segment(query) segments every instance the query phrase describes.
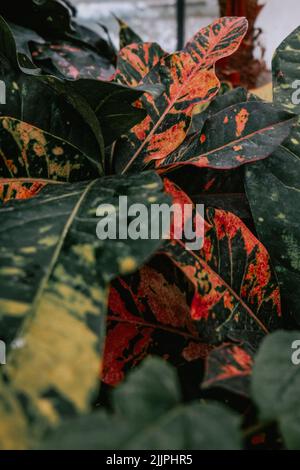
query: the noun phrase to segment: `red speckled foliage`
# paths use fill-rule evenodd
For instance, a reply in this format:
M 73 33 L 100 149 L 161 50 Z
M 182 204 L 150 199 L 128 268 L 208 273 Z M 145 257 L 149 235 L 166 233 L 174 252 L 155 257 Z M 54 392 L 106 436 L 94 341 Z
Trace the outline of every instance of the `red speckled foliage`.
M 173 240 L 165 246 L 164 251 L 176 265 L 187 277 L 194 286 L 195 292 L 191 307 L 191 315 L 197 322 L 200 333 L 213 341 L 220 342 L 224 341 L 228 338 L 247 341 L 256 346 L 262 336 L 279 326 L 281 313 L 279 286 L 271 265 L 269 256 L 265 248 L 243 223 L 239 218 L 229 212 L 215 209 L 207 208 L 203 248 L 199 252 L 187 251 L 183 240 Z M 182 203 L 182 197 L 178 198 L 178 188 L 173 189 L 169 182 L 167 189 L 169 193 L 174 195 L 174 202 Z
M 221 387 L 228 390 L 242 395 L 249 396 L 250 394 L 250 380 L 254 359 L 254 349 L 246 343 L 244 344 L 224 344 L 210 352 L 206 360 L 206 367 L 204 379 L 202 385 L 203 388 Z
M 167 276 L 158 271 L 158 267 L 149 265 L 144 267 L 135 275 L 113 281 L 110 291 L 108 321 L 103 373 L 102 379 L 106 384 L 115 385 L 124 379 L 126 371 L 139 364 L 147 355 L 152 354 L 160 355 L 177 367 L 182 368 L 191 362 L 199 378 L 195 380 L 199 386 L 202 376 L 203 360 L 212 347 L 204 343 L 199 335 L 195 324 L 190 315 L 190 310 L 185 291 L 181 288 L 174 275 L 170 277 L 171 269 Z M 160 263 L 165 264 L 161 258 Z
M 235 215 L 221 210 L 208 209 L 206 213 L 204 246 L 200 251 L 194 252 L 186 250 L 184 241 L 173 239 L 174 225 L 171 230 L 171 240 L 160 250 L 179 271 L 186 283 L 175 282 L 175 277 L 163 274 L 158 267 L 146 266 L 134 275 L 127 278 L 120 278 L 112 284 L 109 300 L 108 326 L 104 360 L 103 381 L 113 386 L 123 379 L 126 371 L 135 366 L 148 354 L 159 354 L 180 368 L 190 362 L 194 362 L 200 381 L 203 371 L 203 359 L 207 358 L 207 385 L 222 385 L 246 396 L 252 364 L 251 355 L 264 335 L 278 326 L 281 314 L 279 287 L 270 264 L 269 257 L 264 247 Z M 165 178 L 165 189 L 179 206 L 191 202 L 190 198 L 177 186 Z M 237 345 L 234 341 L 244 341 L 244 345 Z M 220 348 L 214 348 L 223 342 L 227 343 Z M 178 216 L 175 223 L 183 223 Z M 194 218 L 202 216 L 195 212 Z

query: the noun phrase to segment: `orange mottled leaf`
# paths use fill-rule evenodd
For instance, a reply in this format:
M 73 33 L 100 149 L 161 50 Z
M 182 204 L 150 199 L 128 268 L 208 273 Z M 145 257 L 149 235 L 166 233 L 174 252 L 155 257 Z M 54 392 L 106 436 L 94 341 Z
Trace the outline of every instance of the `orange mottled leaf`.
M 32 197 L 38 194 L 43 188 L 47 183 L 40 180 L 32 181 L 34 180 L 28 180 L 28 181 L 20 179 L 21 180 L 15 179 L 0 179 L 0 201 L 7 202 L 12 199 L 27 199 Z
M 294 115 L 286 112 L 269 103 L 257 102 L 253 100 L 232 105 L 221 110 L 207 119 L 199 131 L 187 136 L 183 143 L 165 158 L 155 160 L 155 166 L 162 174 L 176 167 L 184 165 L 192 165 L 202 168 L 222 169 L 223 170 L 235 168 L 245 164 L 266 158 L 286 139 L 295 121 Z M 151 163 L 155 158 L 149 154 L 146 161 Z
M 147 43 L 137 42 L 129 45 L 121 49 L 117 58 L 117 69 L 112 79 L 124 85 L 131 86 L 136 86 L 140 84 L 142 80 L 166 53 L 162 49 L 157 43 L 145 42 Z
M 163 84 L 164 92 L 158 97 L 153 97 L 146 93 L 140 100 L 149 117 L 133 128 L 127 136 L 119 142 L 115 152 L 116 169 L 123 172 L 143 167 L 151 159 L 163 159 L 173 151 L 183 142 L 191 122 L 192 113 L 195 106 L 208 101 L 216 95 L 220 85 L 213 68 L 214 63 L 221 58 L 233 53 L 238 47 L 247 29 L 247 21 L 243 18 L 221 18 L 207 27 L 200 30 L 186 46 L 184 50 L 161 58 L 140 83 L 144 86 L 156 84 Z

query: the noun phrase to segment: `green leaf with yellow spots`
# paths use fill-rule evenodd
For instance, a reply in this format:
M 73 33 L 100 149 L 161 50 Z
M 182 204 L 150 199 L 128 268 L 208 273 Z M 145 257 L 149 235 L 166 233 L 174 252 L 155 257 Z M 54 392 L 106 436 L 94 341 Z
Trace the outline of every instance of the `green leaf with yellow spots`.
M 101 175 L 101 167 L 77 148 L 61 139 L 19 120 L 8 117 L 0 117 L 0 200 L 7 201 L 14 198 L 19 199 L 30 197 L 36 193 L 50 180 L 54 182 L 73 182 L 93 179 Z
M 160 245 L 160 239 L 100 239 L 95 235 L 100 221 L 97 210 L 100 204 L 105 204 L 105 210 L 121 229 L 126 230 L 131 220 L 118 214 L 119 196 L 127 196 L 128 205 L 138 202 L 149 208 L 151 202 L 164 203 L 170 200 L 164 193 L 160 178 L 153 172 L 129 177 L 110 177 L 87 182 L 60 185 L 50 184 L 35 198 L 24 201 L 10 201 L 0 211 L 1 224 L 0 241 L 0 300 L 1 338 L 7 342 L 8 348 L 7 363 L 4 370 L 6 386 L 2 381 L 0 388 L 0 402 L 6 387 L 10 387 L 19 398 L 22 411 L 31 423 L 24 437 L 24 428 L 15 419 L 16 429 L 12 430 L 8 427 L 0 444 L 5 449 L 11 441 L 12 431 L 16 437 L 14 447 L 18 448 L 24 441 L 29 442 L 38 429 L 57 424 L 65 417 L 88 411 L 98 387 L 99 365 L 105 332 L 105 318 L 109 282 L 118 275 L 135 271 Z M 8 419 L 9 409 L 4 408 L 0 414 L 2 424 Z
M 248 167 L 245 178 L 247 194 L 258 234 L 261 240 L 267 248 L 277 273 L 281 288 L 283 307 L 287 315 L 293 317 L 300 324 L 299 308 L 300 298 L 299 286 L 300 282 L 300 228 L 299 224 L 300 216 L 300 124 L 300 107 L 297 103 L 297 93 L 296 80 L 300 63 L 300 28 L 298 28 L 280 44 L 273 58 L 273 93 L 275 103 L 287 110 L 298 114 L 298 119 L 289 136 L 267 161 L 257 163 Z

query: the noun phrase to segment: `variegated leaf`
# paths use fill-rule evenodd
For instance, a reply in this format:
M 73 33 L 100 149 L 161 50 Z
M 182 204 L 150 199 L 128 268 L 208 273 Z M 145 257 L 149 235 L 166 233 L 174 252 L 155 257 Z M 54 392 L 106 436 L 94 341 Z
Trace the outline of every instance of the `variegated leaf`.
M 201 342 L 195 323 L 191 318 L 188 297 L 188 289 L 184 292 L 184 283 L 178 281 L 178 276 L 171 264 L 166 263 L 166 259 L 157 257 L 149 265 L 145 266 L 133 275 L 117 279 L 112 284 L 109 297 L 109 305 L 106 342 L 103 365 L 102 381 L 110 385 L 116 385 L 123 380 L 127 371 L 136 366 L 148 355 L 158 355 L 167 360 L 181 370 L 188 369 L 188 373 L 193 375 L 193 386 L 198 387 L 200 383 L 203 369 L 203 360 L 207 355 L 211 348 L 208 344 Z
M 229 339 L 248 342 L 255 347 L 265 334 L 274 329 L 280 324 L 281 311 L 279 287 L 271 265 L 267 251 L 264 247 L 241 221 L 238 217 L 228 212 L 207 208 L 206 213 L 207 221 L 205 225 L 204 242 L 203 248 L 199 252 L 187 251 L 184 240 L 174 240 L 164 246 L 163 251 L 187 277 L 194 284 L 195 292 L 191 307 L 191 317 L 197 321 L 199 331 L 203 338 L 209 339 L 214 342 L 223 342 Z M 173 196 L 173 200 L 179 204 L 187 203 L 189 198 L 169 182 L 166 186 L 167 192 Z
M 298 115 L 298 120 L 297 125 L 290 134 L 289 138 L 284 143 L 285 147 L 299 158 L 300 158 L 300 135 L 299 131 L 300 125 L 300 105 L 299 101 L 300 91 L 299 93 L 300 84 L 298 69 L 300 61 L 299 57 L 300 51 L 300 27 L 298 27 L 279 45 L 273 57 L 272 65 L 273 87 L 273 97 L 274 103 L 281 106 L 287 111 L 292 112 Z
M 8 117 L 0 117 L 0 184 L 7 184 L 9 178 L 13 179 L 12 183 L 15 183 L 16 178 L 30 179 L 51 180 L 68 182 L 81 181 L 95 178 L 101 174 L 101 167 L 75 147 L 59 138 L 41 130 L 27 123 Z
M 167 55 L 157 43 L 147 42 L 146 43 L 138 42 L 124 47 L 119 53 L 117 57 L 117 69 L 115 75 L 113 76 L 113 80 L 124 85 L 131 86 L 138 86 L 150 71 L 154 67 L 155 67 L 162 57 Z
M 146 76 L 142 81 L 143 85 L 148 85 L 160 83 L 165 87 L 164 93 L 158 98 L 154 99 L 148 95 L 142 98 L 142 104 L 148 115 L 142 123 L 134 127 L 127 137 L 120 142 L 116 149 L 115 157 L 117 170 L 124 172 L 130 168 L 131 172 L 136 161 L 138 167 L 144 166 L 146 158 L 160 159 L 164 158 L 177 148 L 184 140 L 190 124 L 193 110 L 195 105 L 209 101 L 217 92 L 219 88 L 219 82 L 212 67 L 217 60 L 234 52 L 237 48 L 247 29 L 247 21 L 243 18 L 221 18 L 208 27 L 203 29 L 188 43 L 183 51 L 162 57 L 158 63 Z
M 252 96 L 247 90 L 241 87 L 237 88 L 228 90 L 226 90 L 223 94 L 221 88 L 218 94 L 208 105 L 204 110 L 200 110 L 200 112 L 194 112 L 192 119 L 192 123 L 189 132 L 191 134 L 201 131 L 206 120 L 227 108 L 233 105 L 237 105 L 251 100 Z
M 47 186 L 41 194 L 31 200 L 10 202 L 0 210 L 1 223 L 0 264 L 0 297 L 1 337 L 9 346 L 6 366 L 1 380 L 0 399 L 9 387 L 20 401 L 18 407 L 27 419 L 26 434 L 22 422 L 17 415 L 14 421 L 16 428 L 7 427 L 0 448 L 9 448 L 12 442 L 12 436 L 18 436 L 12 448 L 26 447 L 40 430 L 56 424 L 64 417 L 89 410 L 98 384 L 99 365 L 105 326 L 105 315 L 109 281 L 117 275 L 127 274 L 137 269 L 160 244 L 160 240 L 99 240 L 96 235 L 97 218 L 96 209 L 101 204 L 112 204 L 117 210 L 120 195 L 128 195 L 128 205 L 138 201 L 148 206 L 154 196 L 159 203 L 168 201 L 168 196 L 164 195 L 159 177 L 152 172 L 127 178 L 113 177 L 81 183 Z M 9 421 L 10 409 L 2 407 L 0 417 L 2 423 Z M 128 222 L 123 218 L 121 224 L 126 228 Z
M 32 47 L 32 56 L 35 64 L 46 73 L 55 75 L 61 78 L 73 79 L 86 78 L 91 78 L 97 80 L 108 80 L 114 72 L 114 67 L 106 57 L 100 56 L 97 52 L 92 49 L 82 45 L 77 45 L 67 41 L 56 41 L 52 43 L 36 44 Z
M 287 137 L 295 121 L 295 116 L 275 107 L 271 104 L 251 101 L 228 107 L 209 118 L 205 122 L 201 131 L 191 135 L 172 153 L 165 158 L 155 158 L 155 167 L 163 172 L 170 170 L 179 165 L 194 165 L 202 168 L 231 169 L 247 163 L 263 159 L 270 155 Z M 144 161 L 150 163 L 154 158 L 150 155 Z
M 206 370 L 202 385 L 202 388 L 206 389 L 218 387 L 228 390 L 228 391 L 249 397 L 250 393 L 250 381 L 254 359 L 254 349 L 245 343 L 246 344 L 232 344 L 224 344 L 210 352 L 206 360 Z
M 143 42 L 140 36 L 124 21 L 116 16 L 115 17 L 118 22 L 119 26 L 119 43 L 120 49 L 121 49 L 133 43 Z

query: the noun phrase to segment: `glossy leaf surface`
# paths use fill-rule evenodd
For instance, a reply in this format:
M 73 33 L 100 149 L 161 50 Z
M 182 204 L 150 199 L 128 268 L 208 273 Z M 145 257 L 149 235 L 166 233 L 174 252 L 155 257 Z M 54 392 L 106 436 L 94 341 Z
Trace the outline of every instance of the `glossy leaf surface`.
M 188 42 L 184 50 L 161 58 L 157 65 L 147 74 L 143 81 L 143 85 L 161 83 L 165 88 L 164 93 L 156 100 L 150 99 L 146 94 L 142 104 L 148 115 L 140 125 L 136 126 L 116 150 L 116 160 L 119 171 L 133 170 L 133 165 L 137 160 L 139 167 L 145 163 L 145 158 L 152 159 L 160 159 L 164 158 L 178 147 L 183 141 L 190 125 L 192 113 L 196 104 L 204 103 L 211 99 L 217 92 L 219 88 L 219 82 L 212 67 L 217 60 L 234 52 L 237 48 L 247 28 L 247 21 L 242 18 L 222 18 L 211 25 L 199 31 L 192 40 Z
M 278 326 L 281 310 L 279 288 L 265 248 L 236 216 L 225 211 L 207 208 L 206 213 L 206 218 L 203 248 L 199 252 L 187 251 L 184 240 L 174 240 L 164 247 L 164 251 L 176 265 L 184 273 L 194 286 L 195 292 L 191 308 L 191 317 L 197 321 L 200 334 L 207 339 L 220 342 L 227 339 L 244 340 L 255 346 L 266 333 Z M 183 205 L 190 199 L 169 183 L 166 187 L 168 193 L 173 196 L 173 201 Z

